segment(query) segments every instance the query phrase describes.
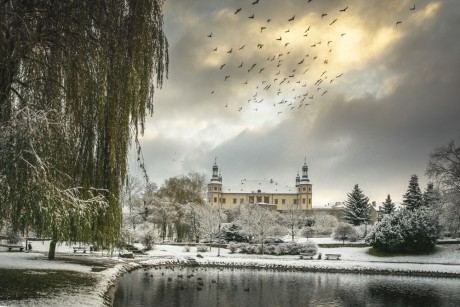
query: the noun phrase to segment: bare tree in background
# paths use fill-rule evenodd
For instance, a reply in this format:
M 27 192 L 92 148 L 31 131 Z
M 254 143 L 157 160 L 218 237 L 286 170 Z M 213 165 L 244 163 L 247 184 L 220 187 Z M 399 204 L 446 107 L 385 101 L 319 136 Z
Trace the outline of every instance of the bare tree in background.
M 440 218 L 441 224 L 446 227 L 453 237 L 457 237 L 460 229 L 460 147 L 452 139 L 448 144 L 438 147 L 430 154 L 430 158 L 426 172 L 429 177 L 435 181 L 441 194 L 441 200 L 442 204 Z

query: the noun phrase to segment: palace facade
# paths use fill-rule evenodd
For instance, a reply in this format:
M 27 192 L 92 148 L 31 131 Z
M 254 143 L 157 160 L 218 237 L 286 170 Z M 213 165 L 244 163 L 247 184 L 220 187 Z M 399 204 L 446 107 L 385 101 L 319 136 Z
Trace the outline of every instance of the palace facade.
M 302 169 L 302 177 L 297 173 L 295 186 L 284 186 L 273 180 L 249 180 L 243 179 L 237 186 L 231 186 L 223 185 L 223 181 L 216 160 L 212 169 L 212 177 L 208 185 L 208 203 L 214 206 L 220 206 L 227 209 L 235 208 L 241 205 L 252 204 L 257 204 L 273 210 L 283 211 L 291 208 L 308 209 L 312 209 L 312 185 L 308 177 L 308 167 L 305 159 Z

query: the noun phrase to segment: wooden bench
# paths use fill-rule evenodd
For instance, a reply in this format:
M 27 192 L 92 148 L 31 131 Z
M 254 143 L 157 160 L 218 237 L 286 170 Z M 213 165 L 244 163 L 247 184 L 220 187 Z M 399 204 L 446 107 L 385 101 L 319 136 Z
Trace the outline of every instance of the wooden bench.
M 20 249 L 18 250 L 22 252 L 24 249 L 24 247 L 22 245 L 16 244 L 10 244 L 5 246 L 8 248 L 8 251 L 13 251 L 11 250 L 15 248 Z
M 312 260 L 313 258 L 314 257 L 310 254 L 302 253 L 300 253 L 300 259 Z
M 75 254 L 78 250 L 82 250 L 84 254 L 85 252 L 86 254 L 86 247 L 79 246 L 75 246 L 73 247 L 73 251 Z
M 341 254 L 325 254 L 325 258 L 326 260 L 333 259 L 340 260 Z

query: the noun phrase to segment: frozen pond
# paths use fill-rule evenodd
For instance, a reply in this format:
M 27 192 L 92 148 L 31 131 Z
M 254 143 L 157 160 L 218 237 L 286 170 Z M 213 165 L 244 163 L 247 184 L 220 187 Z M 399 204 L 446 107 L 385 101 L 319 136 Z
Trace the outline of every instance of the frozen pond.
M 216 268 L 177 267 L 173 269 L 160 269 L 138 270 L 125 275 L 119 282 L 115 291 L 114 306 L 269 306 L 460 306 L 460 279 L 372 275 L 327 273 L 289 272 L 267 270 Z

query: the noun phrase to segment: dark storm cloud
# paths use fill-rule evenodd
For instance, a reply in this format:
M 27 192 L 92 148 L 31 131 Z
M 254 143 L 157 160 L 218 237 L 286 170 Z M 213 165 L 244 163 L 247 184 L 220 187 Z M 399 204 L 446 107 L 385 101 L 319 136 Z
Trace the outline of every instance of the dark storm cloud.
M 156 115 L 151 122 L 157 136 L 143 140 L 144 153 L 149 171 L 158 183 L 170 176 L 180 175 L 191 170 L 210 173 L 214 157 L 218 158 L 225 184 L 235 185 L 242 179 L 274 179 L 291 186 L 306 157 L 315 193 L 314 205 L 343 200 L 356 182 L 373 201 L 381 202 L 389 192 L 394 200 L 400 201 L 412 174 L 420 175 L 423 189 L 427 180 L 423 176 L 430 152 L 437 146 L 444 144 L 459 134 L 460 96 L 460 41 L 456 38 L 460 23 L 460 1 L 314 1 L 309 8 L 304 1 L 261 1 L 257 9 L 245 1 L 169 1 L 165 13 L 166 32 L 170 34 L 170 78 L 156 96 Z M 305 27 L 312 25 L 312 35 L 319 35 L 325 26 L 316 20 L 321 12 L 327 12 L 333 22 L 332 12 L 341 18 L 334 25 L 350 31 L 341 42 L 334 38 L 337 55 L 329 60 L 346 74 L 331 84 L 326 95 L 302 109 L 277 109 L 270 114 L 253 111 L 256 105 L 247 101 L 253 92 L 241 85 L 245 80 L 236 67 L 244 55 L 223 52 L 216 58 L 212 58 L 212 48 L 237 48 L 251 41 L 255 44 L 261 40 L 260 27 L 265 18 L 272 18 L 270 32 L 277 37 L 290 26 L 287 20 L 295 13 L 297 21 L 306 16 Z M 207 137 L 205 141 L 197 134 L 189 139 L 162 133 L 169 123 L 172 127 L 183 119 L 191 121 L 184 135 L 202 122 L 210 122 L 199 131 Z M 229 24 L 234 25 L 234 9 L 242 7 L 240 24 L 244 25 L 237 29 L 225 28 Z M 225 72 L 232 75 L 225 83 L 218 65 L 224 62 L 232 67 Z M 257 54 L 248 50 L 244 57 L 245 64 L 257 61 Z M 251 27 L 246 19 L 255 9 L 259 20 Z M 264 96 L 267 105 L 278 102 L 275 94 Z M 349 50 L 346 44 L 354 39 L 360 42 Z M 337 11 L 347 6 L 347 15 L 340 16 Z M 292 49 L 294 56 L 291 61 L 295 64 L 298 51 Z M 357 65 L 347 67 L 346 59 Z M 416 11 L 408 10 L 416 2 Z M 234 133 L 230 133 L 230 125 L 234 123 Z M 261 121 L 262 116 L 269 116 L 269 120 Z M 347 50 L 347 54 L 339 54 L 339 50 Z M 260 74 L 275 74 L 267 70 Z M 237 106 L 247 108 L 239 112 Z M 212 31 L 213 39 L 206 37 Z M 265 48 L 273 42 L 267 40 Z M 261 80 L 252 79 L 254 85 Z M 402 22 L 396 28 L 396 20 Z M 181 162 L 173 161 L 176 156 Z M 275 117 L 277 111 L 283 112 Z

